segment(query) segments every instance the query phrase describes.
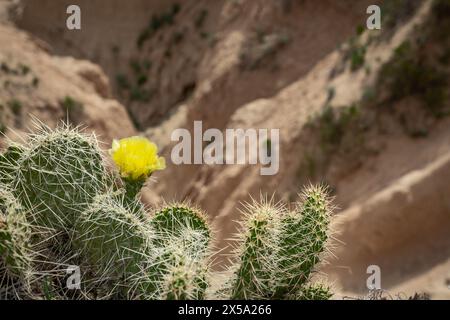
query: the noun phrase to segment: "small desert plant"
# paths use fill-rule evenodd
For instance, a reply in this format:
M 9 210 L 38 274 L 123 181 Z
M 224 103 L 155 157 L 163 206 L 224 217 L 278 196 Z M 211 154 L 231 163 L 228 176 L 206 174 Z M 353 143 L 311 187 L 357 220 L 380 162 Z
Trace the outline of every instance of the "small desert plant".
M 8 102 L 8 105 L 10 109 L 14 115 L 18 116 L 21 114 L 22 106 L 23 106 L 21 101 L 17 99 L 13 99 Z
M 136 43 L 138 48 L 141 49 L 144 44 L 148 40 L 160 29 L 168 25 L 173 25 L 175 19 L 177 15 L 181 9 L 181 5 L 177 3 L 174 3 L 171 8 L 166 11 L 159 14 L 154 14 L 151 18 L 148 25 L 139 35 Z
M 5 73 L 9 73 L 11 69 L 8 64 L 7 62 L 1 62 L 0 66 L 0 70 Z
M 117 74 L 116 77 L 116 82 L 119 88 L 123 90 L 128 89 L 130 88 L 130 84 L 126 76 L 127 75 L 121 74 Z
M 326 148 L 330 147 L 334 147 L 340 144 L 341 141 L 351 123 L 357 120 L 360 115 L 360 111 L 357 105 L 348 106 L 342 107 L 338 109 L 326 106 L 318 118 L 318 123 L 320 130 L 320 135 L 322 146 Z
M 366 47 L 364 46 L 356 46 L 351 49 L 351 70 L 354 71 L 358 70 L 360 68 L 364 65 L 365 61 Z
M 203 26 L 208 15 L 208 11 L 206 9 L 202 9 L 196 16 L 195 19 L 194 24 L 197 29 L 201 29 Z
M 285 32 L 266 33 L 262 30 L 257 30 L 253 39 L 251 39 L 242 47 L 240 55 L 240 65 L 243 70 L 253 70 L 262 65 L 263 61 L 274 56 L 291 42 L 291 37 Z
M 358 70 L 364 66 L 366 58 L 367 44 L 362 42 L 363 40 L 358 36 L 362 33 L 358 27 L 357 31 L 357 35 L 350 38 L 350 39 L 346 45 L 344 52 L 344 61 L 350 61 L 350 70 L 353 72 Z
M 140 86 L 136 86 L 132 88 L 130 92 L 130 100 L 133 101 L 144 102 L 148 102 L 151 100 L 152 96 L 152 91 L 144 88 L 141 88 Z
M 381 9 L 383 13 L 381 17 L 383 26 L 385 26 L 390 29 L 394 28 L 399 25 L 410 19 L 423 2 L 419 0 L 393 0 L 391 1 L 387 1 L 382 4 Z
M 136 78 L 136 83 L 138 87 L 140 87 L 146 83 L 148 79 L 147 73 L 151 67 L 151 62 L 147 60 L 145 60 L 141 63 L 140 61 L 132 59 L 130 62 L 130 67 L 132 70 Z M 119 86 L 122 88 L 129 88 L 129 85 L 125 82 L 128 80 L 124 79 L 117 79 L 121 81 L 120 82 L 118 81 Z
M 84 105 L 71 96 L 65 96 L 60 102 L 60 106 L 62 111 L 64 112 L 66 117 L 72 122 L 76 124 L 78 124 L 81 120 L 83 116 L 84 109 Z
M 393 294 L 385 290 L 381 289 L 374 289 L 369 291 L 369 293 L 363 296 L 357 297 L 353 297 L 345 296 L 343 300 L 430 300 L 429 294 L 425 293 L 417 293 L 417 291 L 414 295 L 410 296 L 403 293 Z
M 27 75 L 30 71 L 31 70 L 29 66 L 23 64 L 19 64 L 20 72 L 23 75 Z
M 395 51 L 392 59 L 382 67 L 379 77 L 379 86 L 387 88 L 390 97 L 394 102 L 408 96 L 415 96 L 422 100 L 424 107 L 435 116 L 438 117 L 443 114 L 443 107 L 447 98 L 447 73 L 437 68 L 417 54 L 417 49 L 413 43 L 407 41 L 401 44 Z
M 152 173 L 165 168 L 164 158 L 159 157 L 156 145 L 143 138 L 133 137 L 114 142 L 110 154 L 117 167 L 117 172 L 108 172 L 95 136 L 81 133 L 64 125 L 53 130 L 41 125 L 36 133 L 31 135 L 25 145 L 11 145 L 0 157 L 0 299 L 21 298 L 52 299 L 201 299 L 215 298 L 236 299 L 328 299 L 331 295 L 329 288 L 322 284 L 310 284 L 311 276 L 326 247 L 331 207 L 325 189 L 321 187 L 309 187 L 302 194 L 296 207 L 292 210 L 268 200 L 247 205 L 231 266 L 226 273 L 211 271 L 213 233 L 203 212 L 185 203 L 167 204 L 151 212 L 140 202 L 138 195 L 144 183 Z M 76 289 L 70 288 L 66 281 L 66 269 L 78 267 L 82 275 Z
M 36 88 L 37 87 L 38 87 L 40 82 L 39 78 L 35 76 L 34 78 L 33 76 L 32 82 L 32 86 Z

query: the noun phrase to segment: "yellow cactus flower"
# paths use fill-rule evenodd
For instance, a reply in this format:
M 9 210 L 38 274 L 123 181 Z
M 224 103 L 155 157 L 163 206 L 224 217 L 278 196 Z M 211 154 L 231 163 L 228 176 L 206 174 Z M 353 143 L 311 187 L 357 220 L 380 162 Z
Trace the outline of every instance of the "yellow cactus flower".
M 110 151 L 112 158 L 119 170 L 122 177 L 131 179 L 132 180 L 144 179 L 151 175 L 155 171 L 165 169 L 165 159 L 162 157 L 158 157 L 158 149 L 156 145 L 143 137 L 135 136 L 118 140 L 114 140 L 112 144 L 112 148 Z

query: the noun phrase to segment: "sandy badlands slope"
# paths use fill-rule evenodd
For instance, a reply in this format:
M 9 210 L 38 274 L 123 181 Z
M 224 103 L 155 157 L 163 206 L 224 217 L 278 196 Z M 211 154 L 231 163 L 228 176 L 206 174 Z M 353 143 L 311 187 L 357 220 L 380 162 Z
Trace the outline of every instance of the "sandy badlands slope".
M 104 1 L 80 1 L 87 10 L 85 30 L 73 36 L 62 27 L 64 1 L 24 1 L 23 16 L 17 22 L 20 27 L 35 32 L 32 36 L 5 22 L 0 25 L 0 44 L 0 60 L 20 69 L 20 64 L 28 65 L 30 70 L 24 77 L 0 72 L 2 81 L 9 80 L 12 84 L 7 88 L 0 83 L 0 104 L 6 104 L 15 97 L 22 102 L 23 108 L 18 115 L 8 108 L 4 113 L 6 125 L 25 131 L 31 112 L 46 122 L 54 123 L 65 114 L 63 101 L 67 95 L 83 105 L 81 118 L 75 119 L 104 136 L 104 140 L 134 134 L 135 130 L 126 112 L 126 107 L 141 130 L 161 146 L 166 157 L 170 157 L 170 134 L 175 128 L 192 126 L 193 120 L 202 120 L 205 128 L 281 128 L 280 173 L 262 178 L 255 166 L 169 166 L 148 187 L 158 194 L 148 196 L 150 202 L 189 198 L 207 211 L 219 230 L 220 246 L 225 246 L 239 219 L 238 203 L 262 192 L 277 192 L 277 198 L 292 202 L 303 183 L 324 179 L 333 188 L 339 208 L 335 216 L 336 244 L 328 265 L 323 267 L 335 284 L 340 296 L 366 293 L 366 268 L 373 263 L 381 267 L 383 287 L 392 293 L 426 291 L 434 298 L 450 298 L 450 118 L 422 120 L 420 102 L 414 97 L 407 97 L 395 102 L 385 102 L 359 110 L 370 126 L 364 133 L 352 126 L 346 128 L 341 141 L 330 154 L 323 151 L 319 137 L 329 124 L 317 120 L 327 106 L 338 112 L 352 105 L 362 106 L 373 89 L 383 64 L 393 57 L 397 47 L 421 33 L 431 20 L 430 1 L 422 1 L 418 9 L 387 33 L 364 33 L 355 41 L 366 48 L 364 66 L 352 70 L 348 55 L 352 48 L 348 39 L 355 36 L 355 26 L 365 23 L 365 9 L 371 1 L 322 1 L 183 1 L 174 24 L 160 29 L 138 49 L 135 43 L 151 15 L 168 11 L 176 1 L 130 1 L 118 11 L 113 9 L 124 1 L 108 0 L 108 7 L 103 10 Z M 144 72 L 148 79 L 140 89 L 154 92 L 150 100 L 131 99 L 129 91 L 121 89 L 116 80 L 117 74 L 125 74 L 130 81 L 135 81 L 131 61 L 152 61 L 152 67 Z M 393 112 L 382 112 L 383 108 L 402 111 L 407 124 L 415 128 L 425 122 L 427 135 L 419 139 L 407 134 Z M 203 9 L 209 13 L 199 28 L 195 22 Z M 101 65 L 107 75 L 96 64 L 55 54 L 87 59 Z M 33 77 L 39 77 L 39 85 L 33 86 Z M 179 41 L 173 44 L 174 34 Z

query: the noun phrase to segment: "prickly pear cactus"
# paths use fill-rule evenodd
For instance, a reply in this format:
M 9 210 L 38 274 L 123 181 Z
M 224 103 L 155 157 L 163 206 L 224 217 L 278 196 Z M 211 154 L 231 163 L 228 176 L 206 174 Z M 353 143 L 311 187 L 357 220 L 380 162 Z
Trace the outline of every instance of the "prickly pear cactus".
M 27 144 L 10 146 L 0 157 L 0 299 L 23 298 L 50 299 L 325 299 L 332 297 L 329 288 L 323 284 L 311 283 L 311 278 L 326 249 L 331 208 L 325 189 L 311 186 L 303 194 L 294 210 L 290 211 L 280 204 L 265 200 L 247 205 L 230 266 L 225 272 L 212 272 L 213 256 L 218 254 L 212 250 L 213 234 L 203 211 L 184 203 L 167 204 L 159 209 L 149 209 L 139 201 L 140 189 L 154 171 L 165 169 L 164 159 L 158 156 L 156 146 L 143 138 L 135 137 L 115 141 L 110 153 L 119 171 L 108 171 L 95 138 L 63 125 L 53 130 L 41 125 L 36 133 L 30 136 Z M 67 269 L 76 267 L 80 277 L 75 289 L 67 285 Z
M 261 204 L 255 203 L 246 206 L 246 218 L 238 235 L 238 245 L 235 253 L 237 262 L 232 268 L 232 281 L 228 280 L 218 292 L 223 296 L 228 291 L 233 299 L 293 299 L 310 296 L 314 293 L 308 285 L 310 277 L 323 254 L 329 236 L 328 228 L 331 209 L 325 188 L 311 186 L 305 190 L 293 211 L 286 210 L 281 204 L 275 204 L 271 201 L 263 200 Z M 323 291 L 317 290 L 317 296 L 322 292 L 321 297 L 325 297 L 326 287 L 321 287 Z

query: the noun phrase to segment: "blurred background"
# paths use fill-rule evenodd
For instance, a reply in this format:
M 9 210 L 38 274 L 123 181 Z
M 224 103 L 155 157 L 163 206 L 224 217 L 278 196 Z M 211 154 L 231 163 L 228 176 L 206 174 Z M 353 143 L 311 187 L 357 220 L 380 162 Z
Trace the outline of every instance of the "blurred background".
M 381 271 L 381 286 L 391 294 L 424 292 L 436 299 L 450 299 L 450 31 L 450 0 L 444 0 L 161 0 L 0 0 L 0 133 L 0 148 L 5 146 L 5 138 L 18 139 L 30 129 L 34 116 L 53 127 L 62 119 L 96 132 L 108 149 L 112 139 L 141 134 L 156 142 L 168 161 L 167 170 L 156 174 L 143 193 L 143 200 L 150 205 L 173 200 L 190 200 L 205 210 L 217 229 L 217 248 L 226 248 L 240 216 L 239 203 L 262 193 L 274 194 L 277 199 L 292 203 L 303 185 L 313 181 L 326 183 L 335 197 L 334 238 L 328 263 L 322 266 L 318 276 L 328 275 L 340 297 L 366 294 L 367 267 L 378 265 Z M 259 166 L 231 165 L 224 166 L 190 165 L 174 166 L 170 160 L 172 130 L 179 128 L 191 128 L 194 120 L 203 120 L 203 128 L 280 128 L 280 172 L 273 176 L 261 176 Z M 374 4 L 381 6 L 382 30 L 366 30 L 367 7 Z M 72 3 L 81 7 L 81 30 L 68 30 L 66 9 Z

